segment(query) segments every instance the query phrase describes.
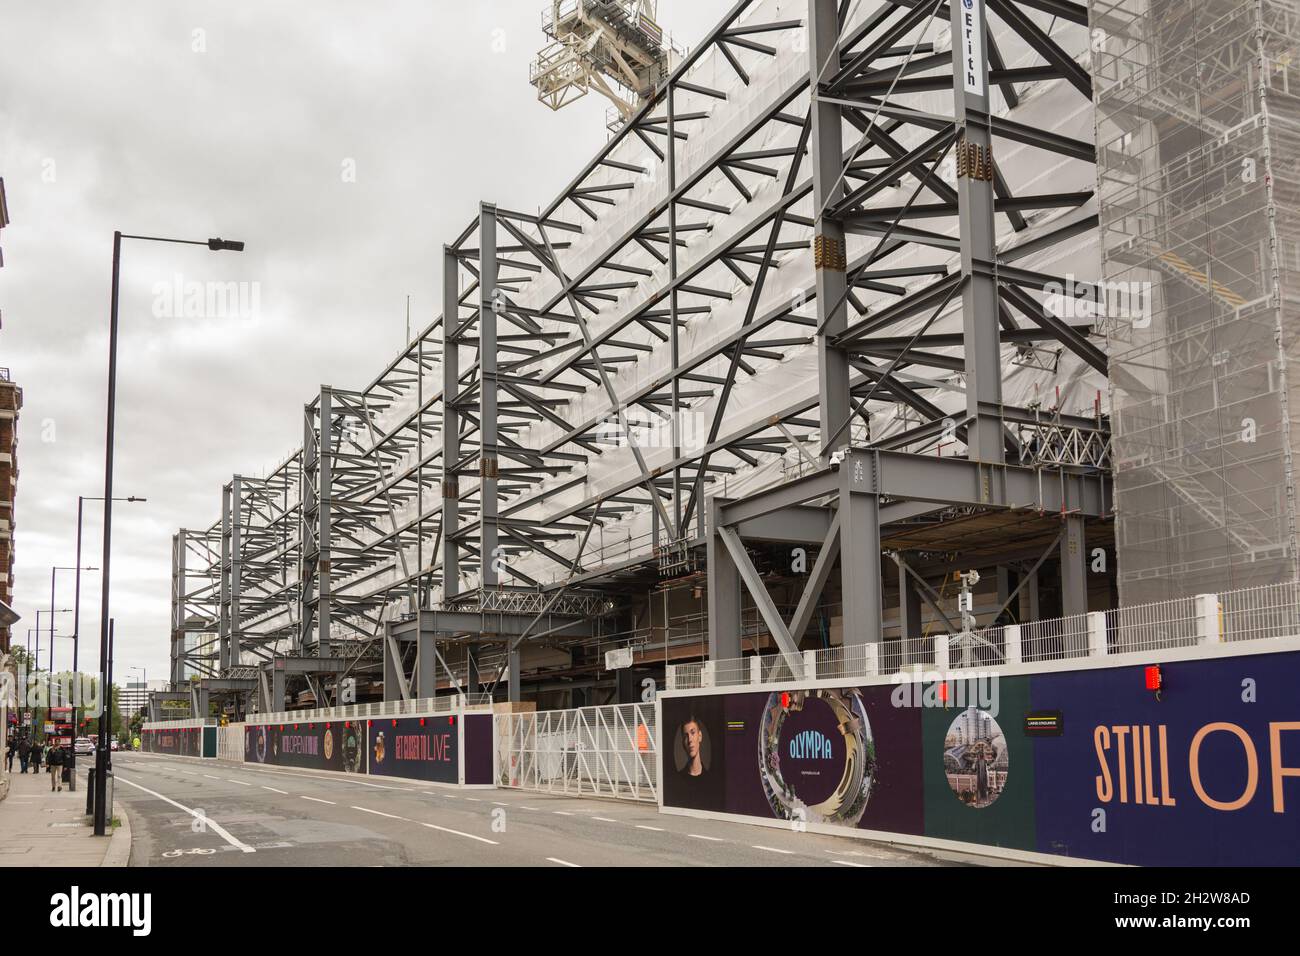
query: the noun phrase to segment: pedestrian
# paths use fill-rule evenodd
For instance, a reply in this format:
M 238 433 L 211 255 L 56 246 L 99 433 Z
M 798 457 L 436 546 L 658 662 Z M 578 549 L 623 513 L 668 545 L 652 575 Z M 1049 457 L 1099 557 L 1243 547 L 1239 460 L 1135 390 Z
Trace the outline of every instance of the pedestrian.
M 64 755 L 60 746 L 52 745 L 48 753 L 47 766 L 51 784 L 51 792 L 62 792 L 62 772 L 64 760 Z
M 18 750 L 22 774 L 27 774 L 29 766 L 32 747 L 30 740 L 25 736 L 20 743 Z
M 7 743 L 6 753 L 5 757 L 6 763 L 6 771 L 12 774 L 12 766 L 17 750 L 18 743 L 16 739 L 10 738 Z
M 32 772 L 36 774 L 40 773 L 44 747 L 40 742 L 34 742 L 31 753 L 32 768 Z

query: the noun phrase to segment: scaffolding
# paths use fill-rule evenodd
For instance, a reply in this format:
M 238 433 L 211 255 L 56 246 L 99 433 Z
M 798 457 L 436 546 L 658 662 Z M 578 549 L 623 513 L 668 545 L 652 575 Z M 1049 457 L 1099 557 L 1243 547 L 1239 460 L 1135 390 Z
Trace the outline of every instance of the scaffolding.
M 1300 7 L 1292 0 L 1092 0 L 1100 217 L 1108 308 L 1121 599 L 1127 604 L 1295 580 L 1297 571 L 1294 457 L 1296 439 L 1290 420 L 1296 382 L 1297 214 L 1300 210 L 1300 75 L 1296 62 Z

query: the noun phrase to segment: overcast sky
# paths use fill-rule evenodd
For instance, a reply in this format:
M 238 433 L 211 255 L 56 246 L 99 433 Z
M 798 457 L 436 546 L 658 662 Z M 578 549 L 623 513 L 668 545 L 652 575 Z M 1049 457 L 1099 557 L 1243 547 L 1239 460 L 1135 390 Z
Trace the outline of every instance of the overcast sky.
M 107 333 L 113 231 L 194 239 L 218 236 L 246 241 L 243 254 L 213 253 L 199 247 L 127 242 L 123 254 L 115 494 L 147 496 L 148 504 L 119 504 L 114 511 L 113 600 L 117 640 L 115 680 L 167 678 L 171 537 L 178 527 L 205 528 L 218 518 L 221 486 L 234 474 L 262 475 L 301 443 L 301 408 L 323 383 L 351 389 L 367 384 L 405 341 L 405 296 L 412 296 L 412 327 L 428 323 L 437 312 L 442 245 L 453 240 L 485 200 L 523 211 L 544 207 L 605 140 L 605 101 L 594 95 L 555 114 L 540 105 L 527 81 L 529 62 L 543 42 L 539 19 L 547 0 L 391 0 L 370 4 L 330 0 L 206 3 L 177 0 L 0 0 L 0 165 L 12 221 L 2 234 L 5 267 L 0 270 L 0 362 L 23 388 L 16 515 L 16 643 L 25 643 L 37 609 L 50 607 L 50 567 L 74 565 L 77 495 L 102 495 Z M 694 45 L 732 4 L 732 0 L 660 0 L 659 18 L 679 46 Z M 164 287 L 245 282 L 243 308 L 231 303 L 223 315 L 168 304 Z M 90 571 L 82 581 L 82 670 L 98 666 L 98 574 Z M 100 504 L 87 503 L 83 565 L 100 566 Z M 73 574 L 59 573 L 56 606 L 73 605 Z M 71 665 L 71 641 L 56 639 L 55 669 Z M 57 631 L 72 634 L 72 614 L 57 614 Z

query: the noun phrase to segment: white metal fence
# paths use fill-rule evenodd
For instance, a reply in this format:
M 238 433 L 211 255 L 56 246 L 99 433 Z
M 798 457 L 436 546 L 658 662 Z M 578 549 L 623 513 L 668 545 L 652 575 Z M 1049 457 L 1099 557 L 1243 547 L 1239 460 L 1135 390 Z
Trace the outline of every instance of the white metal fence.
M 653 802 L 657 800 L 657 765 L 658 737 L 653 704 L 625 704 L 531 713 L 500 714 L 495 716 L 496 776 L 497 786 L 576 796 L 594 796 Z
M 246 723 L 261 725 L 309 721 L 323 721 L 344 719 L 449 713 L 460 710 L 491 708 L 492 695 L 484 693 L 452 694 L 431 698 L 414 699 L 403 701 L 387 701 L 283 712 L 247 714 Z
M 667 685 L 670 690 L 894 675 L 917 668 L 951 670 L 1110 656 L 1200 645 L 1300 636 L 1300 583 L 1289 582 L 1215 594 L 1204 594 L 1167 601 L 1013 625 L 990 626 L 964 634 L 949 634 L 803 652 L 791 659 L 779 653 L 668 666 Z
M 217 755 L 218 759 L 239 762 L 244 762 L 245 756 L 245 723 L 236 723 L 218 728 L 218 748 Z

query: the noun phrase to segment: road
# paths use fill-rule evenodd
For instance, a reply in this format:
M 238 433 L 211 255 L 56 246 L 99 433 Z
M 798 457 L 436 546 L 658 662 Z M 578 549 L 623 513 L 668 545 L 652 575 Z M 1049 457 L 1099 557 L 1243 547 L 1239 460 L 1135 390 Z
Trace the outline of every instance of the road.
M 618 801 L 565 797 L 511 790 L 455 790 L 422 784 L 132 753 L 114 755 L 115 801 L 126 807 L 133 831 L 132 866 L 613 866 L 935 866 L 945 862 L 921 852 L 873 842 L 734 823 L 659 814 L 653 806 Z

